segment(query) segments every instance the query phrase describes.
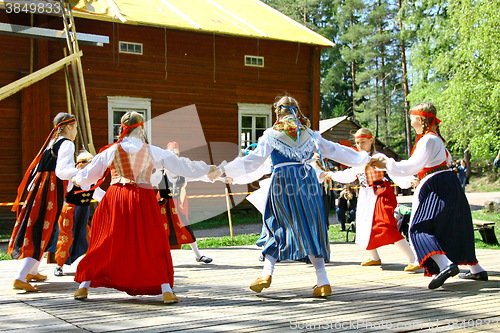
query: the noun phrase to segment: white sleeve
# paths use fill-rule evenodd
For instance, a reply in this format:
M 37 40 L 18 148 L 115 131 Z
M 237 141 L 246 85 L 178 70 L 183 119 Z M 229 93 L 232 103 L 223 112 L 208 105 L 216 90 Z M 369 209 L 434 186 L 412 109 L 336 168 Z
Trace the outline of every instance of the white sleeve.
M 93 199 L 100 202 L 106 193 L 106 192 L 99 187 L 97 188 L 96 188 L 93 194 Z
M 322 155 L 322 157 L 326 157 L 333 160 L 345 165 L 350 166 L 358 166 L 366 164 L 370 161 L 370 157 L 368 153 L 363 151 L 359 152 L 353 149 L 327 140 L 322 137 L 319 132 L 315 131 L 313 135 L 314 135 L 317 142 Z
M 388 159 L 386 165 L 387 170 L 391 179 L 396 177 L 416 175 L 416 174 L 426 167 L 430 160 L 435 158 L 441 148 L 438 141 L 434 139 L 430 135 L 426 135 L 418 142 L 414 152 L 409 159 L 397 162 L 391 158 Z
M 90 187 L 98 181 L 104 174 L 106 170 L 111 164 L 113 160 L 116 150 L 116 145 L 112 145 L 112 146 L 102 152 L 98 154 L 92 159 L 91 163 L 84 168 L 78 171 L 77 175 L 74 178 L 76 183 L 80 185 L 82 188 L 86 187 Z
M 74 155 L 75 151 L 75 147 L 73 142 L 69 140 L 65 140 L 61 145 L 58 152 L 55 173 L 58 178 L 62 180 L 69 180 L 79 171 L 75 166 Z
M 329 175 L 331 175 L 331 179 L 334 181 L 346 184 L 354 182 L 357 178 L 357 173 L 355 169 L 354 168 L 350 168 L 345 170 L 334 172 L 329 172 Z
M 263 165 L 273 150 L 267 139 L 268 136 L 266 133 L 260 138 L 256 149 L 245 156 L 236 158 L 232 161 L 226 164 L 224 167 L 225 174 L 229 177 L 233 178 L 235 182 L 240 184 L 247 183 L 249 179 L 247 175 L 251 175 L 256 180 L 263 176 L 264 174 L 268 173 L 269 167 Z
M 183 157 L 179 157 L 173 153 L 167 150 L 162 149 L 158 147 L 150 145 L 151 156 L 155 167 L 165 169 L 177 175 L 186 177 L 195 178 L 201 177 L 207 175 L 210 169 L 209 165 L 203 161 L 193 161 L 187 158 Z
M 399 187 L 403 189 L 407 189 L 411 187 L 412 187 L 412 182 L 414 182 L 417 178 L 414 176 L 397 176 L 389 174 L 390 179 Z

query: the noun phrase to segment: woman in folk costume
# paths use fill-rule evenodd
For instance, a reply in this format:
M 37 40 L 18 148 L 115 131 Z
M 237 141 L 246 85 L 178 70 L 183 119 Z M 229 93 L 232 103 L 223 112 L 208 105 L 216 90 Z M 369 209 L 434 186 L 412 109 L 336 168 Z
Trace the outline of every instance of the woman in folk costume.
M 160 209 L 162 214 L 168 222 L 169 228 L 169 243 L 171 249 L 180 249 L 183 244 L 189 244 L 194 252 L 196 261 L 206 263 L 212 263 L 212 259 L 202 254 L 199 249 L 197 244 L 195 235 L 189 225 L 188 215 L 189 211 L 188 200 L 186 192 L 187 181 L 185 177 L 176 175 L 164 169 L 162 182 L 160 183 L 159 198 Z M 180 155 L 178 142 L 169 142 L 166 149 L 172 152 L 177 156 Z
M 308 122 L 301 112 L 296 100 L 288 96 L 280 97 L 274 105 L 277 119 L 272 128 L 267 129 L 259 140 L 257 148 L 246 156 L 240 157 L 221 167 L 221 171 L 236 182 L 250 173 L 254 174 L 260 167 L 264 175 L 269 169 L 265 162 L 270 155 L 273 165 L 270 188 L 264 212 L 264 220 L 268 235 L 261 253 L 265 256 L 263 275 L 251 284 L 250 289 L 256 292 L 260 292 L 271 285 L 275 262 L 283 260 L 310 260 L 316 270 L 317 282 L 312 296 L 328 296 L 332 293 L 325 267 L 325 260 L 329 260 L 330 253 L 327 230 L 327 217 L 323 208 L 322 189 L 314 169 L 308 164 L 314 152 L 347 165 L 366 164 L 369 160 L 368 153 L 360 153 L 323 139 L 319 133 L 313 131 L 300 121 Z
M 90 213 L 90 203 L 92 199 L 100 201 L 106 192 L 99 188 L 86 191 L 76 186 L 75 185 L 66 195 L 65 202 L 58 220 L 59 233 L 54 258 L 57 264 L 53 274 L 56 276 L 63 276 L 63 264 L 70 265 L 87 252 L 88 246 L 88 235 L 87 224 Z M 91 153 L 84 151 L 78 155 L 76 165 L 77 169 L 81 169 L 90 163 L 93 157 Z
M 134 295 L 154 295 L 163 294 L 163 303 L 177 303 L 178 299 L 172 291 L 173 281 L 173 267 L 168 241 L 167 226 L 161 216 L 153 186 L 158 184 L 160 179 L 153 181 L 153 169 L 158 170 L 164 168 L 182 176 L 200 177 L 216 169 L 201 161 L 191 161 L 185 158 L 179 158 L 171 152 L 148 144 L 144 132 L 144 119 L 138 112 L 128 112 L 121 118 L 121 135 L 117 142 L 101 149 L 88 166 L 78 172 L 72 181 L 80 187 L 102 182 L 109 168 L 111 172 L 111 185 L 94 213 L 89 247 L 87 253 L 80 262 L 74 280 L 81 283 L 73 298 L 80 300 L 87 298 L 89 287 L 102 287 L 113 288 Z
M 390 176 L 407 176 L 418 174 L 420 182 L 414 193 L 412 205 L 412 212 L 410 220 L 410 240 L 415 250 L 420 266 L 424 267 L 426 276 L 435 275 L 427 288 L 431 289 L 439 288 L 450 277 L 459 274 L 458 265 L 470 265 L 470 271 L 460 276 L 462 278 L 487 281 L 488 277 L 487 272 L 479 265 L 475 255 L 473 228 L 470 207 L 460 183 L 454 172 L 450 171 L 448 165 L 451 159 L 439 131 L 440 120 L 436 118 L 436 108 L 430 103 L 420 103 L 410 109 L 411 124 L 417 134 L 417 141 L 408 160 L 397 162 L 392 159 L 380 154 L 373 157 L 372 164 L 380 168 L 386 168 Z
M 356 210 L 356 243 L 369 252 L 371 258 L 361 263 L 362 266 L 380 266 L 382 263 L 377 248 L 385 245 L 394 244 L 407 257 L 409 264 L 403 269 L 406 271 L 414 271 L 421 268 L 415 261 L 415 256 L 408 243 L 398 230 L 397 221 L 394 215 L 394 211 L 397 205 L 396 197 L 389 181 L 385 176 L 385 172 L 370 165 L 363 165 L 337 172 L 329 172 L 327 175 L 335 181 L 343 183 L 350 183 L 358 179 L 360 185 L 358 203 Z M 371 131 L 366 128 L 360 128 L 355 134 L 355 143 L 359 151 L 367 151 L 370 155 L 375 153 L 375 140 Z
M 13 259 L 22 259 L 21 267 L 13 285 L 14 289 L 21 289 L 27 291 L 37 291 L 38 287 L 29 283 L 31 281 L 43 281 L 48 277 L 38 273 L 38 267 L 41 259 L 47 247 L 55 240 L 54 231 L 58 217 L 62 208 L 69 180 L 77 173 L 74 163 L 74 156 L 75 148 L 73 142 L 77 134 L 77 126 L 75 116 L 65 113 L 60 113 L 53 119 L 54 127 L 52 131 L 36 157 L 29 166 L 18 189 L 18 194 L 12 210 L 17 212 L 16 221 L 7 251 Z M 19 211 L 19 204 L 24 201 L 23 207 Z M 73 184 L 69 183 L 70 189 Z

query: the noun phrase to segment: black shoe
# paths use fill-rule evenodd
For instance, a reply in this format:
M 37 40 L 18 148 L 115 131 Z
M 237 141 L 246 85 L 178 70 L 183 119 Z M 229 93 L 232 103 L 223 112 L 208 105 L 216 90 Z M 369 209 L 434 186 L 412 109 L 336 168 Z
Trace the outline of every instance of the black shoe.
M 464 273 L 459 275 L 459 278 L 464 279 L 471 279 L 475 280 L 488 281 L 488 275 L 486 271 L 482 271 L 478 273 L 474 274 L 469 271 L 470 272 Z
M 265 260 L 264 254 L 263 256 L 262 253 L 259 257 L 259 261 L 264 262 Z
M 450 277 L 457 275 L 459 273 L 459 269 L 457 265 L 453 264 L 451 264 L 436 275 L 432 280 L 428 286 L 429 289 L 435 289 L 443 285 L 446 280 Z
M 54 275 L 57 276 L 64 276 L 62 267 L 61 266 L 57 266 L 54 270 Z
M 200 258 L 196 258 L 196 261 L 199 262 L 207 263 L 207 264 L 212 262 L 213 261 L 212 258 L 207 257 L 202 255 Z

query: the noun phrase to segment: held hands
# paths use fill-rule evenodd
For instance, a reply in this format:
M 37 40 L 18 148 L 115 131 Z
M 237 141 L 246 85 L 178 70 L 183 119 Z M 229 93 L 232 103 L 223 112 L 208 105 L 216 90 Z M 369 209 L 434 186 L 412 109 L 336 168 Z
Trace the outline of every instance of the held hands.
M 74 176 L 71 180 L 72 184 L 77 187 L 81 187 L 80 186 L 76 181 Z
M 219 178 L 222 174 L 221 170 L 219 169 L 214 165 L 210 165 L 210 169 L 207 175 L 208 179 L 212 182 L 213 182 Z
M 385 155 L 381 154 L 374 154 L 376 155 L 372 156 L 371 160 L 369 163 L 370 166 L 373 166 L 380 169 L 384 169 L 386 168 L 387 158 Z

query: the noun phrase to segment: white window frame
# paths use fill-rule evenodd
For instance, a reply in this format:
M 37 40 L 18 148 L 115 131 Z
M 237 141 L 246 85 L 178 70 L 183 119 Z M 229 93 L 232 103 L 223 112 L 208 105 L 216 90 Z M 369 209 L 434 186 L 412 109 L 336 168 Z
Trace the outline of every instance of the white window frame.
M 267 116 L 266 123 L 267 121 L 266 128 L 270 127 L 272 122 L 272 104 L 258 104 L 242 103 L 238 103 L 238 154 L 242 155 L 241 143 L 242 125 L 242 116 L 251 116 L 253 117 L 258 116 L 262 117 L 263 116 Z M 255 118 L 253 118 L 252 123 L 252 141 L 257 142 L 258 138 L 256 135 Z
M 151 98 L 142 98 L 123 96 L 107 96 L 108 104 L 108 143 L 112 143 L 115 142 L 115 138 L 113 136 L 113 129 L 115 124 L 113 122 L 114 117 L 113 116 L 114 112 L 133 111 L 143 112 L 145 116 L 145 128 L 148 141 L 152 143 L 151 130 L 151 125 L 149 120 L 151 120 Z
M 142 55 L 143 55 L 143 43 L 139 43 L 124 41 L 119 41 L 118 45 L 118 49 L 119 53 L 129 54 Z M 124 44 L 122 43 L 129 45 L 140 46 L 141 51 L 139 52 L 133 52 L 122 50 L 121 49 L 121 44 Z

